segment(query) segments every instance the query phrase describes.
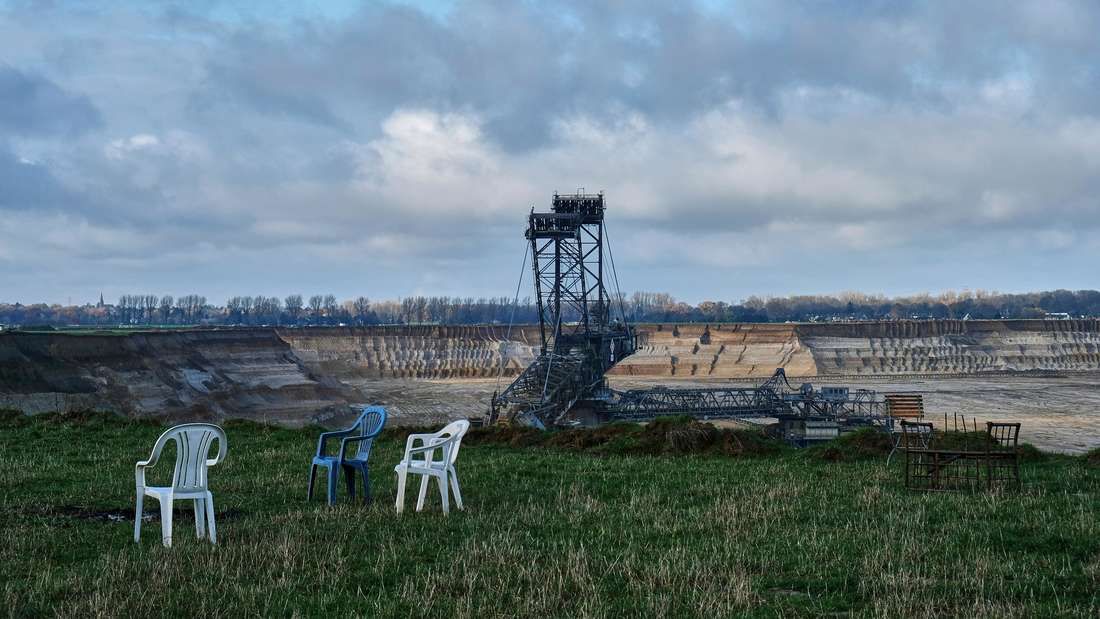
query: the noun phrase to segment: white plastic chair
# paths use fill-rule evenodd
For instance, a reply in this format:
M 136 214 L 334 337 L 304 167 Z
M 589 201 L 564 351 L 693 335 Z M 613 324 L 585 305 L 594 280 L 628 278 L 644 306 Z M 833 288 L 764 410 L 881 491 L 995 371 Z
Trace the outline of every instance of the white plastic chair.
M 204 423 L 188 423 L 170 428 L 157 439 L 149 459 L 137 463 L 135 468 L 136 498 L 134 540 L 139 543 L 143 509 L 143 500 L 146 495 L 156 499 L 160 502 L 162 538 L 164 547 L 171 547 L 173 502 L 177 499 L 192 499 L 194 504 L 197 538 L 205 537 L 205 524 L 209 524 L 209 541 L 216 544 L 216 531 L 212 495 L 208 487 L 207 468 L 222 462 L 227 450 L 227 442 L 225 432 L 216 425 Z M 163 449 L 169 440 L 176 440 L 176 460 L 171 487 L 150 487 L 145 485 L 145 469 L 154 466 L 159 459 Z M 219 444 L 217 458 L 207 459 L 214 440 Z
M 416 509 L 417 513 L 422 511 L 430 478 L 435 477 L 439 486 L 443 512 L 449 513 L 448 484 L 453 491 L 456 505 L 459 509 L 463 509 L 463 503 L 454 464 L 459 452 L 462 438 L 469 428 L 469 421 L 459 420 L 451 423 L 435 434 L 413 434 L 408 437 L 403 459 L 394 469 L 398 476 L 398 486 L 396 506 L 398 514 L 403 511 L 407 476 L 411 473 L 422 477 Z M 436 451 L 440 452 L 441 458 L 435 459 Z

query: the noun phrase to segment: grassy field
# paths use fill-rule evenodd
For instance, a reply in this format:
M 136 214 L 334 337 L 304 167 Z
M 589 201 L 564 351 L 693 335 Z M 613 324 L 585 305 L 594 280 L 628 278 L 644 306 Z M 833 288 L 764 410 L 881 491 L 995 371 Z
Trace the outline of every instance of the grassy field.
M 230 423 L 227 462 L 210 470 L 218 519 L 219 546 L 195 540 L 191 510 L 177 513 L 174 548 L 159 545 L 159 522 L 146 523 L 140 546 L 132 541 L 133 463 L 146 457 L 162 426 L 103 417 L 30 419 L 9 415 L 0 420 L 0 573 L 3 607 L 10 615 L 223 616 L 350 614 L 368 616 L 756 616 L 842 614 L 881 616 L 1099 616 L 1100 612 L 1100 469 L 1081 458 L 1051 457 L 1024 465 L 1024 490 L 1018 494 L 916 494 L 903 490 L 900 467 L 886 468 L 881 458 L 839 463 L 790 449 L 752 457 L 708 455 L 646 456 L 580 453 L 560 448 L 475 445 L 464 447 L 458 466 L 468 510 L 444 517 L 436 494 L 425 513 L 394 514 L 394 465 L 404 442 L 389 435 L 373 453 L 375 502 L 371 507 L 344 502 L 335 508 L 303 500 L 315 432 Z M 170 475 L 172 455 L 158 473 Z

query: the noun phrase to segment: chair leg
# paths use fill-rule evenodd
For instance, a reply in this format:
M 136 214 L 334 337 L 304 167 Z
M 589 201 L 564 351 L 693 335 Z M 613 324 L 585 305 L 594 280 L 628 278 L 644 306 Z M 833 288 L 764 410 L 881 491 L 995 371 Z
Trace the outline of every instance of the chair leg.
M 307 500 L 312 500 L 315 483 L 315 479 L 317 467 L 317 465 L 312 463 L 310 471 L 310 475 L 307 493 Z
M 135 544 L 136 543 L 140 542 L 141 525 L 143 517 L 143 505 L 144 493 L 143 489 L 138 489 L 136 500 L 135 514 L 134 537 Z
M 445 516 L 449 511 L 448 488 L 448 475 L 446 473 L 436 478 L 440 492 L 442 504 L 442 509 Z
M 171 496 L 160 495 L 161 524 L 162 532 L 162 542 L 165 547 L 171 547 L 172 543 L 172 527 L 173 505 L 173 500 Z
M 349 500 L 353 500 L 355 497 L 355 471 L 354 467 L 344 466 L 343 469 Z
M 452 469 L 449 473 L 450 481 L 456 505 L 458 509 L 462 510 L 464 509 L 463 502 L 456 473 Z
M 212 544 L 216 544 L 216 528 L 213 504 L 212 493 L 208 492 L 204 503 L 205 503 L 209 532 L 209 539 Z
M 365 467 L 361 470 L 364 500 L 364 504 L 370 504 L 372 500 L 369 477 L 369 469 Z
M 205 510 L 204 499 L 194 499 L 193 501 L 195 517 L 197 538 L 202 540 L 205 536 Z
M 328 472 L 327 501 L 329 505 L 334 505 L 336 501 L 336 496 L 339 473 L 339 466 L 334 466 L 328 467 Z
M 416 511 L 419 512 L 423 510 L 429 481 L 429 475 L 421 475 L 421 485 L 419 491 Z
M 406 483 L 407 479 L 407 471 L 398 471 L 396 504 L 395 505 L 397 513 L 401 513 L 403 510 Z

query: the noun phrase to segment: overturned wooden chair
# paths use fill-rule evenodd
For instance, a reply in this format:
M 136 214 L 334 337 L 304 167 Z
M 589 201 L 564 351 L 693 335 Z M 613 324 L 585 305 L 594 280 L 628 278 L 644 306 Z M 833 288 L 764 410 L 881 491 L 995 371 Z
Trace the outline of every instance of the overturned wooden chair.
M 987 431 L 976 448 L 956 449 L 914 448 L 906 450 L 905 484 L 907 488 L 926 490 L 972 490 L 1019 489 L 1021 485 L 1019 466 L 1018 442 L 1020 423 L 987 422 Z
M 934 439 L 934 431 L 933 424 L 929 422 L 916 422 L 903 419 L 899 425 L 899 431 L 895 432 L 894 445 L 887 459 L 888 466 L 895 452 L 899 450 L 906 452 L 913 449 L 930 449 Z

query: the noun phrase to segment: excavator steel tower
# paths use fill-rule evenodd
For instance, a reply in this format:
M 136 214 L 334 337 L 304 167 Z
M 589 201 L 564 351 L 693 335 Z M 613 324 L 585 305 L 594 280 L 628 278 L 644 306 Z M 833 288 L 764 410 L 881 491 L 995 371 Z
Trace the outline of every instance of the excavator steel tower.
M 685 414 L 700 419 L 777 419 L 787 440 L 800 444 L 834 436 L 843 428 L 892 423 L 883 415 L 884 401 L 873 391 L 830 387 L 818 392 L 808 383 L 795 390 L 780 367 L 771 378 L 754 387 L 668 388 L 663 387 L 618 391 L 608 388 L 605 373 L 618 361 L 636 351 L 637 339 L 624 314 L 612 320 L 613 306 L 605 283 L 609 265 L 605 260 L 606 229 L 604 223 L 604 194 L 578 194 L 554 195 L 551 212 L 531 212 L 525 236 L 530 243 L 541 338 L 539 355 L 503 392 L 494 395 L 490 406 L 489 423 L 502 419 L 543 429 L 561 423 L 571 411 L 583 409 L 592 412 L 598 421 L 647 421 L 664 415 Z
M 579 401 L 592 398 L 606 389 L 605 372 L 623 357 L 633 353 L 636 345 L 634 334 L 623 318 L 612 320 L 612 305 L 605 279 L 608 270 L 605 255 L 604 194 L 554 194 L 551 212 L 531 212 L 525 236 L 530 243 L 541 338 L 540 355 L 504 392 L 493 398 L 493 417 L 503 414 L 512 421 L 542 428 L 557 422 Z

